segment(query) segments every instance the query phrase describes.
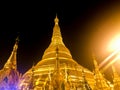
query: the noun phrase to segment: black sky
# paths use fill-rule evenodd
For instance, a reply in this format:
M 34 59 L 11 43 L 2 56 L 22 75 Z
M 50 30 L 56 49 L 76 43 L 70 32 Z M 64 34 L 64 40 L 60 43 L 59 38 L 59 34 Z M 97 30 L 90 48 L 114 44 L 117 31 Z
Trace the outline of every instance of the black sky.
M 97 59 L 104 59 L 104 58 L 109 54 L 104 51 L 107 46 L 106 45 L 106 41 L 110 39 L 111 38 L 105 37 L 109 35 L 108 34 L 112 35 L 119 31 L 114 32 L 111 30 L 103 30 L 106 28 L 103 28 L 104 24 L 109 26 L 112 23 L 108 23 L 108 22 L 112 22 L 113 27 L 115 23 L 116 24 L 120 24 L 120 11 L 120 0 L 89 0 L 67 1 L 63 0 L 50 1 L 45 0 L 40 2 L 35 1 L 21 2 L 23 1 L 11 2 L 3 2 L 1 8 L 1 13 L 0 20 L 1 24 L 0 31 L 0 67 L 1 69 L 11 53 L 16 37 L 19 35 L 20 40 L 19 45 L 17 57 L 18 62 L 18 70 L 23 73 L 32 67 L 33 61 L 36 65 L 37 62 L 41 60 L 43 54 L 45 49 L 47 48 L 51 40 L 52 33 L 54 24 L 54 19 L 57 13 L 59 19 L 59 23 L 61 30 L 62 35 L 63 37 L 63 41 L 67 47 L 70 51 L 73 57 L 73 59 L 83 66 L 89 68 L 91 71 L 93 68 L 92 55 L 92 51 L 94 51 L 96 55 Z M 98 60 L 98 63 L 102 61 Z M 119 25 L 115 25 L 118 26 L 119 28 Z M 104 41 L 104 44 L 100 44 L 103 43 Z

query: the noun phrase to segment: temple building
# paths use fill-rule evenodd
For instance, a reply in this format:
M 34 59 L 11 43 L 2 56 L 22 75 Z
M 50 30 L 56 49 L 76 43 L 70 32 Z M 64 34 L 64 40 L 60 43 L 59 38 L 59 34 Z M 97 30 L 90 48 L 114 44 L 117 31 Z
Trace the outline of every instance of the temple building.
M 59 20 L 57 16 L 56 16 L 54 20 L 55 25 L 54 23 L 53 31 L 50 44 L 49 45 L 44 52 L 41 60 L 35 65 L 31 66 L 31 67 L 28 71 L 21 75 L 17 69 L 17 57 L 16 57 L 18 45 L 18 38 L 17 38 L 11 54 L 4 66 L 0 71 L 0 90 L 120 90 L 120 77 L 117 73 L 114 67 L 113 72 L 113 83 L 110 83 L 110 81 L 108 81 L 100 71 L 97 62 L 97 60 L 93 56 L 94 69 L 95 70 L 91 71 L 89 69 L 82 66 L 76 62 L 77 61 L 73 59 L 71 54 L 69 50 L 65 45 L 63 41 L 59 24 Z

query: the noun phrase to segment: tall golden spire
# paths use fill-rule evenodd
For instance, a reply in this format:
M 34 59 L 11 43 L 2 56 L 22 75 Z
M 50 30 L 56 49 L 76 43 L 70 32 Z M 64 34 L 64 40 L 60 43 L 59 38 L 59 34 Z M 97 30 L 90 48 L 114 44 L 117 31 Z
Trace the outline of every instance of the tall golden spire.
M 59 25 L 58 22 L 59 24 L 59 20 L 56 14 L 56 18 L 54 20 L 55 25 L 54 25 L 52 39 L 52 43 L 57 44 L 63 44 L 62 38 Z
M 92 54 L 93 61 L 94 67 L 94 69 L 99 70 L 99 68 L 98 64 L 96 60 L 95 54 L 93 52 Z
M 95 58 L 95 56 L 93 56 L 94 62 L 93 60 L 94 64 L 94 75 L 95 81 L 95 85 L 94 89 L 97 90 L 110 90 L 110 88 L 108 84 L 107 85 L 107 81 L 101 72 L 100 73 L 99 67 Z M 96 88 L 96 86 L 97 86 L 97 87 Z
M 113 77 L 115 83 L 115 80 L 118 80 L 120 81 L 120 76 L 119 77 L 118 73 L 115 68 L 113 64 L 112 67 L 113 75 L 114 79 Z M 118 79 L 118 78 L 119 78 L 119 79 Z
M 57 16 L 57 14 L 54 20 L 54 24 L 55 23 L 53 28 L 53 32 L 50 45 L 49 46 L 45 51 L 43 57 L 42 58 L 44 59 L 53 57 L 52 58 L 54 57 L 55 59 L 56 55 L 55 57 L 56 53 L 56 48 L 60 49 L 59 50 L 59 56 L 66 56 L 68 59 L 68 57 L 71 58 L 72 58 L 72 57 L 69 50 L 67 49 L 63 42 L 61 33 L 59 25 L 59 20 Z
M 17 55 L 18 44 L 19 38 L 17 36 L 16 41 L 11 54 L 6 63 L 4 66 L 4 68 L 10 69 L 14 69 L 17 70 L 17 60 L 16 53 Z

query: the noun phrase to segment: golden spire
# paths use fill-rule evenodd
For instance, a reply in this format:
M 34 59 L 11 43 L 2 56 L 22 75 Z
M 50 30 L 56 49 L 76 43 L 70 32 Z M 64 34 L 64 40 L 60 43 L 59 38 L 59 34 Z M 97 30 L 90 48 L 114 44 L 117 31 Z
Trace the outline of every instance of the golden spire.
M 57 14 L 55 20 L 54 18 L 55 25 L 58 25 L 59 19 L 57 18 Z
M 59 56 L 66 56 L 68 58 L 72 58 L 70 51 L 67 49 L 63 42 L 61 33 L 59 25 L 59 20 L 57 16 L 57 14 L 54 20 L 54 24 L 55 23 L 53 28 L 53 32 L 50 45 L 49 46 L 45 51 L 43 57 L 42 58 L 44 59 L 49 58 L 53 58 L 54 57 L 55 59 L 56 55 L 55 57 L 56 53 L 56 48 L 60 49 L 59 50 Z
M 96 60 L 96 58 L 94 53 L 92 53 L 92 55 L 94 66 L 95 69 L 99 69 L 98 64 Z
M 100 72 L 99 67 L 96 60 L 94 55 L 93 54 L 93 58 L 94 62 L 93 60 L 94 64 L 94 69 L 95 67 L 94 72 L 95 83 L 97 87 L 94 87 L 95 90 L 98 90 L 102 89 L 103 90 L 105 87 L 105 90 L 110 90 L 108 85 L 106 81 L 107 81 L 104 77 L 102 73 Z M 97 88 L 98 89 L 96 89 L 96 88 Z
M 11 54 L 6 63 L 4 66 L 4 68 L 13 69 L 17 70 L 17 60 L 16 53 L 17 55 L 18 44 L 19 38 L 17 36 L 16 41 Z
M 52 43 L 57 44 L 62 44 L 65 45 L 63 43 L 61 34 L 59 24 L 58 25 L 59 21 L 59 20 L 56 14 L 56 18 L 54 20 L 55 25 L 54 25 L 52 39 Z
M 112 66 L 113 76 L 114 78 L 112 79 L 116 79 L 120 81 L 120 75 L 119 77 L 118 73 L 115 68 L 113 64 Z

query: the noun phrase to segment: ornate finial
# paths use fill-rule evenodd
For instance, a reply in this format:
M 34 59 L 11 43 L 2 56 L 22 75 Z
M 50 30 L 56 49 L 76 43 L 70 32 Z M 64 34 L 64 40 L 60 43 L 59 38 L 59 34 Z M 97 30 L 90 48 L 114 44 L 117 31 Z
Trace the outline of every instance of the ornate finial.
M 16 39 L 16 43 L 18 44 L 19 40 L 19 33 L 18 31 L 18 35 Z
M 59 20 L 57 16 L 57 15 L 56 13 L 56 18 L 54 19 L 55 25 L 58 25 Z
M 16 41 L 17 44 L 19 41 L 19 36 L 17 36 Z
M 16 52 L 18 47 L 19 37 L 20 36 L 17 36 L 15 44 L 13 48 L 13 52 L 14 50 Z

